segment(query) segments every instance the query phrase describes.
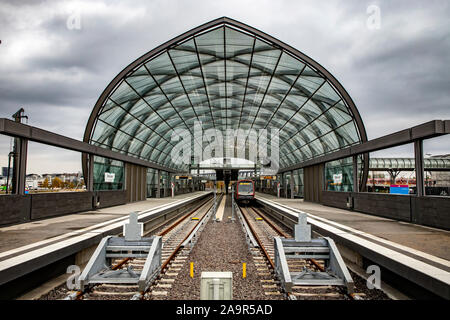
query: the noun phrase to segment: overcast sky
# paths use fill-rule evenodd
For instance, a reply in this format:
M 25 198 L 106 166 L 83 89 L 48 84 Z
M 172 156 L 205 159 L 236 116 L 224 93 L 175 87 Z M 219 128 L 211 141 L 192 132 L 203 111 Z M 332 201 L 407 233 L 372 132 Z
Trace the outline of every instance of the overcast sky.
M 28 124 L 81 140 L 92 108 L 105 87 L 129 63 L 160 44 L 192 28 L 216 18 L 226 16 L 236 19 L 263 31 L 289 44 L 313 58 L 331 72 L 342 84 L 353 98 L 360 112 L 370 139 L 435 119 L 450 119 L 450 1 L 293 1 L 231 1 L 43 1 L 1 1 L 0 9 L 0 117 L 9 117 L 22 106 L 29 117 Z M 55 157 L 54 149 L 30 144 L 29 172 L 77 171 L 81 168 L 78 153 L 58 152 Z M 428 153 L 450 153 L 450 139 L 445 138 L 426 146 Z M 9 150 L 10 138 L 0 137 L 0 166 L 6 165 L 6 155 Z M 412 148 L 399 148 L 398 156 L 412 156 Z M 380 12 L 379 28 L 372 28 L 377 24 L 373 4 Z

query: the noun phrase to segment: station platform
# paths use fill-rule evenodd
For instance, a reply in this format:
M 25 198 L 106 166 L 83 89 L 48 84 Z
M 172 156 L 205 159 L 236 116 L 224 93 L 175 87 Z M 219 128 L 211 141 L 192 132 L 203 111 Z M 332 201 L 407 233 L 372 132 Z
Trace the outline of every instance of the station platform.
M 0 261 L 7 259 L 12 257 L 71 237 L 79 234 L 84 231 L 88 231 L 114 223 L 126 219 L 131 212 L 140 211 L 145 211 L 157 208 L 189 198 L 205 194 L 204 190 L 192 193 L 179 195 L 174 197 L 158 198 L 149 198 L 144 201 L 135 202 L 117 206 L 82 212 L 51 218 L 0 228 Z
M 11 226 L 0 228 L 0 289 L 0 299 L 10 299 L 18 296 L 32 288 L 60 275 L 64 275 L 68 266 L 73 265 L 83 266 L 87 262 L 100 241 L 105 237 L 122 233 L 124 223 L 128 221 L 130 212 L 138 212 L 138 220 L 144 224 L 144 231 L 147 226 L 156 225 L 174 216 L 184 208 L 211 195 L 211 191 L 200 191 L 173 197 L 153 199 L 90 211 L 82 212 Z
M 300 211 L 308 213 L 308 222 L 328 235 L 340 240 L 363 255 L 369 256 L 396 273 L 405 273 L 413 282 L 420 278 L 421 284 L 432 292 L 439 286 L 439 295 L 448 298 L 450 293 L 450 232 L 448 231 L 385 218 L 375 216 L 304 201 L 300 199 L 294 199 L 278 198 L 272 195 L 257 193 L 256 198 L 285 208 L 296 214 Z M 434 283 L 437 278 L 438 282 Z
M 435 260 L 446 264 L 450 272 L 450 232 L 448 231 L 380 217 L 348 210 L 341 209 L 322 205 L 317 203 L 305 202 L 301 199 L 294 199 L 278 198 L 272 195 L 257 193 L 257 197 L 264 198 L 308 213 L 337 223 L 374 236 L 380 239 L 371 238 L 392 247 L 396 247 L 397 250 L 413 252 L 416 250 L 430 255 L 429 259 L 440 258 Z M 382 241 L 383 239 L 388 241 Z
M 220 202 L 217 209 L 216 216 L 217 221 L 222 221 L 225 210 L 226 196 L 224 196 Z

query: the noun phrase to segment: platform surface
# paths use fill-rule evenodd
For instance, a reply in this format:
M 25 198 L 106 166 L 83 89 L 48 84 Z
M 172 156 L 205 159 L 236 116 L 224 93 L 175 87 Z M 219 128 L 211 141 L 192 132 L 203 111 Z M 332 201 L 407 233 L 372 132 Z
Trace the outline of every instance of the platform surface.
M 117 206 L 82 212 L 51 218 L 0 228 L 0 261 L 17 253 L 28 251 L 27 247 L 32 246 L 33 244 L 56 241 L 61 238 L 65 238 L 75 231 L 87 228 L 119 218 L 123 218 L 133 211 L 142 211 L 173 203 L 197 195 L 205 194 L 204 190 L 196 192 L 163 198 L 150 198 L 146 200 Z
M 286 206 L 300 210 L 313 215 L 333 222 L 368 234 L 374 236 L 371 240 L 390 248 L 434 265 L 442 267 L 445 271 L 450 269 L 450 232 L 445 230 L 438 229 L 371 215 L 348 210 L 341 209 L 310 202 L 305 202 L 301 199 L 294 199 L 278 198 L 275 196 L 261 193 L 257 193 L 256 197 L 267 199 Z
M 222 221 L 223 219 L 224 212 L 225 210 L 226 196 L 224 196 L 221 201 L 217 208 L 216 217 L 217 221 Z

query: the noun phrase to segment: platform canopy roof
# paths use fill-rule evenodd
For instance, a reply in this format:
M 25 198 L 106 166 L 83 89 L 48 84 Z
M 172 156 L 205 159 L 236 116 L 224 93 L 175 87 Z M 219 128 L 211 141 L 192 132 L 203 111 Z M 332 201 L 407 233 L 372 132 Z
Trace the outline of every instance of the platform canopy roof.
M 229 129 L 258 129 L 279 130 L 280 168 L 288 167 L 306 160 L 367 140 L 366 133 L 358 111 L 348 93 L 330 73 L 315 61 L 292 47 L 256 29 L 229 18 L 219 18 L 189 31 L 148 52 L 126 67 L 108 86 L 97 101 L 87 125 L 84 140 L 96 145 L 148 160 L 163 166 L 184 171 L 188 166 L 175 164 L 170 154 L 176 143 L 170 139 L 174 128 L 185 128 L 193 133 L 194 121 L 201 121 L 203 130 L 214 128 L 224 133 Z M 203 148 L 210 142 L 193 140 L 192 148 L 196 142 Z
M 370 158 L 369 166 L 369 170 L 407 170 L 415 170 L 415 158 Z M 431 171 L 450 171 L 450 156 L 447 156 L 447 158 L 443 157 L 441 158 L 437 157 L 425 158 L 424 161 L 424 169 Z

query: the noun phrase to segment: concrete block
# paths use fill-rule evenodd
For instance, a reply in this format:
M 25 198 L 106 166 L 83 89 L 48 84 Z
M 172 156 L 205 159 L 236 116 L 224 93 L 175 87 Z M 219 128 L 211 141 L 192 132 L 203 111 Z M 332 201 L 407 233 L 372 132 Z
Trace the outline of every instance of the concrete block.
M 232 286 L 232 272 L 202 272 L 201 277 L 200 300 L 232 300 L 233 291 Z

